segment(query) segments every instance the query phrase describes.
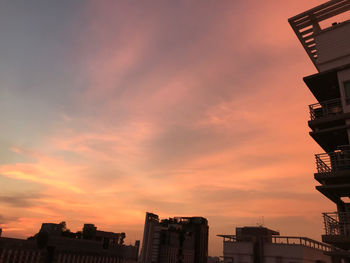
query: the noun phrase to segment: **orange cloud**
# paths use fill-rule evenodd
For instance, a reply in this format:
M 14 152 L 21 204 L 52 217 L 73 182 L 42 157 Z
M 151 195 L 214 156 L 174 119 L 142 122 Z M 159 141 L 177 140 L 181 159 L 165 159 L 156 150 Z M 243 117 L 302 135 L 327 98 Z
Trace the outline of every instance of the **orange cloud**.
M 315 72 L 287 23 L 287 18 L 315 4 L 295 0 L 287 4 L 274 1 L 224 1 L 204 2 L 200 4 L 164 2 L 157 5 L 124 3 L 108 1 L 103 3 L 92 1 L 84 14 L 90 18 L 77 38 L 74 58 L 79 66 L 72 106 L 60 108 L 56 122 L 35 146 L 25 147 L 16 142 L 12 142 L 9 154 L 20 155 L 30 158 L 31 162 L 17 162 L 0 164 L 0 180 L 11 180 L 15 186 L 21 182 L 36 185 L 37 196 L 21 196 L 27 206 L 8 208 L 13 197 L 29 190 L 23 185 L 17 187 L 17 191 L 4 190 L 4 198 L 0 200 L 0 209 L 9 213 L 2 216 L 5 235 L 23 236 L 34 233 L 43 221 L 55 221 L 66 220 L 70 228 L 77 230 L 88 220 L 99 227 L 113 231 L 126 231 L 130 241 L 141 239 L 145 211 L 159 213 L 162 217 L 184 215 L 199 215 L 209 218 L 211 241 L 210 254 L 220 255 L 220 240 L 214 237 L 220 233 L 232 233 L 234 225 L 254 224 L 263 216 L 268 227 L 280 229 L 283 235 L 297 229 L 296 225 L 309 226 L 305 233 L 316 239 L 321 232 L 320 224 L 312 224 L 324 210 L 331 209 L 330 203 L 314 190 L 313 174 L 315 170 L 313 154 L 320 149 L 307 135 L 307 104 L 315 102 L 301 80 L 302 76 Z

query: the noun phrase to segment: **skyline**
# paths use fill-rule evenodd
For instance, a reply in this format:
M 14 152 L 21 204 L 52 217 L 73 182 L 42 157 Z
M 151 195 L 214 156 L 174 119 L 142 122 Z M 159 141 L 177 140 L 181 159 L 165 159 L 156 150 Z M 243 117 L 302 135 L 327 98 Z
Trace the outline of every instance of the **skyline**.
M 302 81 L 302 77 L 317 72 L 287 22 L 288 18 L 324 2 L 315 0 L 305 3 L 298 0 L 291 3 L 249 1 L 155 2 L 149 4 L 132 1 L 125 2 L 61 1 L 56 4 L 38 0 L 34 6 L 23 1 L 0 3 L 0 28 L 5 43 L 0 46 L 1 70 L 0 107 L 2 135 L 0 139 L 0 189 L 0 220 L 4 235 L 22 237 L 31 235 L 43 221 L 52 222 L 66 221 L 75 230 L 88 220 L 106 230 L 127 232 L 127 243 L 141 238 L 145 211 L 154 212 L 164 217 L 177 216 L 203 216 L 209 219 L 209 255 L 221 254 L 221 241 L 215 234 L 232 233 L 235 226 L 256 225 L 263 218 L 265 225 L 289 235 L 302 235 L 320 240 L 322 229 L 321 211 L 336 209 L 314 189 L 314 153 L 323 152 L 307 134 L 308 105 L 316 102 Z

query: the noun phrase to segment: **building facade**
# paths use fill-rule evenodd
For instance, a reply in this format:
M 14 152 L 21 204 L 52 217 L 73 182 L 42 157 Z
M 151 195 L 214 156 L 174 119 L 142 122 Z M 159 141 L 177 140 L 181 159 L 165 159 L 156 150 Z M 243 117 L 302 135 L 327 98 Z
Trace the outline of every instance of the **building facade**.
M 239 228 L 236 228 L 236 235 L 217 235 L 223 238 L 223 253 L 224 263 L 289 263 L 293 262 L 304 263 L 312 262 L 317 263 L 331 263 L 332 261 L 331 257 L 323 253 L 326 252 L 331 251 L 331 246 L 305 237 L 300 237 L 280 236 L 278 232 L 269 229 L 264 227 L 243 227 Z
M 140 263 L 207 263 L 208 251 L 208 223 L 206 219 L 201 217 L 178 217 L 160 220 L 157 214 L 146 213 L 143 241 L 140 259 Z
M 304 81 L 318 102 L 309 105 L 310 117 L 308 124 L 311 129 L 310 135 L 320 146 L 325 152 L 315 155 L 316 166 L 317 172 L 313 175 L 319 184 L 316 189 L 334 203 L 337 211 L 323 213 L 325 228 L 325 233 L 322 237 L 322 241 L 339 248 L 331 253 L 337 255 L 348 261 L 350 255 L 349 251 L 350 247 L 350 145 L 349 137 L 350 133 L 350 22 L 349 18 L 350 0 L 332 0 L 289 19 L 290 24 L 317 70 L 316 74 L 304 77 Z M 343 22 L 335 21 L 335 16 L 340 17 Z
M 83 230 L 74 233 L 67 229 L 65 223 L 62 222 L 58 224 L 52 223 L 43 223 L 39 232 L 26 240 L 0 237 L 0 263 L 72 263 L 84 263 L 88 262 L 95 263 L 134 263 L 138 262 L 139 241 L 136 241 L 135 246 L 127 246 L 123 244 L 125 233 L 116 233 L 97 230 L 95 226 L 91 224 L 85 224 Z

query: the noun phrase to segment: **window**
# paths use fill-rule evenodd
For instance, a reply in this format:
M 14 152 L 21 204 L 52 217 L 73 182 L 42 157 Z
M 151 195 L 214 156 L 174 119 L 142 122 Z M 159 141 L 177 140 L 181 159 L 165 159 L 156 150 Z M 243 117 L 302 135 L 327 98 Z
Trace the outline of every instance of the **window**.
M 346 104 L 350 104 L 350 81 L 347 81 L 343 83 L 344 87 L 345 99 Z
M 283 261 L 282 257 L 281 256 L 277 256 L 276 259 L 276 263 L 282 263 Z

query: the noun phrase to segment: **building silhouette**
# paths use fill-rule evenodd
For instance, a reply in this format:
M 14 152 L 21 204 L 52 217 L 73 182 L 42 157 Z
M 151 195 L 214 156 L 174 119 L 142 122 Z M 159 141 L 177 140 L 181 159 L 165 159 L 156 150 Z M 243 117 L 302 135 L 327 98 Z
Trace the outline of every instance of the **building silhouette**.
M 93 224 L 85 224 L 82 231 L 72 232 L 66 228 L 65 221 L 58 224 L 54 223 L 43 223 L 39 232 L 26 240 L 20 239 L 0 237 L 0 263 L 53 263 L 82 263 L 89 262 L 93 263 L 97 262 L 102 263 L 137 263 L 140 241 L 136 241 L 134 246 L 130 245 L 124 245 L 125 233 L 118 233 L 102 231 L 98 230 Z
M 330 256 L 324 254 L 324 252 L 328 252 L 332 250 L 331 246 L 305 237 L 284 236 L 280 236 L 279 232 L 263 227 L 260 226 L 256 227 L 240 227 L 236 228 L 236 235 L 217 235 L 223 238 L 223 253 L 224 263 L 234 263 L 238 262 L 253 263 L 280 263 L 301 262 L 299 263 L 316 262 L 331 263 L 332 261 Z
M 159 219 L 158 215 L 146 212 L 146 214 L 142 247 L 140 259 L 140 263 L 207 263 L 208 251 L 208 221 L 202 217 L 178 217 L 160 220 Z
M 310 76 L 304 77 L 304 81 L 318 102 L 309 106 L 310 116 L 308 124 L 311 129 L 310 135 L 320 146 L 326 152 L 315 155 L 316 166 L 317 170 L 313 177 L 321 184 L 315 188 L 336 205 L 337 211 L 323 213 L 325 233 L 322 237 L 322 241 L 339 248 L 330 253 L 335 257 L 338 256 L 349 262 L 350 236 L 350 145 L 349 139 L 350 127 L 350 20 L 339 22 L 328 22 L 336 16 L 350 10 L 350 0 L 332 0 L 289 19 L 290 24 L 313 63 L 319 72 Z

